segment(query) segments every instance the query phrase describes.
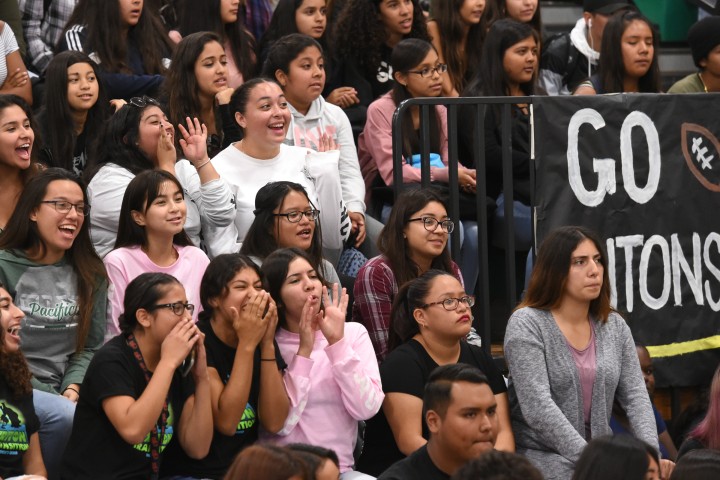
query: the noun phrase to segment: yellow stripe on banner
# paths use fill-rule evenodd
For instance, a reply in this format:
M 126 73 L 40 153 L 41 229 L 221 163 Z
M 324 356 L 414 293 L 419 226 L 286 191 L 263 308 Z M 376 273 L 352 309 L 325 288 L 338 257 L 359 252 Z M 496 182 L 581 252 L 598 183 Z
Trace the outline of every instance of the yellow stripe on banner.
M 648 346 L 647 348 L 652 358 L 667 357 L 675 356 L 700 351 L 718 348 L 720 348 L 720 335 L 716 335 L 709 337 L 690 341 L 668 344 L 669 345 Z

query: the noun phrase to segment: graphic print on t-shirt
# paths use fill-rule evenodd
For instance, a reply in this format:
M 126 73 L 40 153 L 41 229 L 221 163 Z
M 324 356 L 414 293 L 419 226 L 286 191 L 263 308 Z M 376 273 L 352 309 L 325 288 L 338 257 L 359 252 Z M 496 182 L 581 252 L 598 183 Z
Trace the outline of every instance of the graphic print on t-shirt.
M 255 411 L 251 404 L 247 402 L 245 409 L 241 418 L 238 424 L 237 429 L 235 435 L 241 435 L 245 433 L 245 430 L 251 429 L 255 424 L 257 420 L 257 416 Z
M 168 416 L 164 434 L 160 441 L 159 453 L 163 452 L 171 440 L 173 436 L 174 431 L 173 427 L 175 422 L 174 411 L 170 403 L 168 406 Z M 141 443 L 133 445 L 133 448 L 141 452 L 145 453 L 147 458 L 150 458 L 150 450 L 151 448 L 150 435 L 149 431 Z M 158 436 L 162 433 L 156 423 L 156 429 Z
M 25 418 L 20 409 L 11 404 L 5 399 L 0 399 L 0 455 L 18 455 L 28 450 L 29 440 L 27 433 Z

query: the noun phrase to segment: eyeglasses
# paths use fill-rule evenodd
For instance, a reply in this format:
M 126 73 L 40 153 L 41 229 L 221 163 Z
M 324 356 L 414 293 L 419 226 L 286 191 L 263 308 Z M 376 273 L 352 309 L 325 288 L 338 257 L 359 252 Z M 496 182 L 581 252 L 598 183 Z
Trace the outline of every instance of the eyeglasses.
M 46 201 L 41 201 L 41 203 L 52 204 L 57 212 L 67 214 L 74 207 L 78 215 L 88 216 L 90 212 L 90 205 L 82 203 L 74 204 L 70 202 L 59 200 L 48 200 Z
M 153 98 L 146 96 L 140 97 L 133 97 L 129 100 L 128 104 L 132 106 L 140 108 L 144 108 L 149 105 L 160 106 L 159 102 Z
M 413 218 L 409 219 L 408 222 L 417 221 L 422 221 L 424 227 L 427 231 L 434 232 L 437 230 L 438 225 L 440 225 L 442 230 L 448 234 L 453 232 L 454 228 L 454 222 L 450 220 L 446 220 L 440 221 L 432 217 L 424 216 L 426 217 Z
M 310 209 L 305 211 L 294 211 L 286 213 L 277 214 L 273 214 L 273 216 L 280 217 L 286 217 L 288 221 L 292 223 L 299 223 L 304 215 L 309 221 L 315 221 L 319 216 L 321 210 L 314 209 Z
M 154 305 L 149 308 L 152 310 L 162 308 L 170 308 L 174 314 L 181 317 L 186 309 L 192 316 L 196 305 L 189 303 L 176 302 L 174 303 L 160 304 Z
M 420 70 L 408 70 L 407 73 L 412 73 L 417 74 L 424 78 L 432 77 L 436 72 L 440 75 L 446 72 L 448 68 L 446 64 L 439 64 L 432 68 L 427 67 Z
M 443 308 L 448 311 L 452 311 L 456 310 L 461 302 L 465 304 L 469 308 L 474 306 L 475 302 L 474 296 L 467 295 L 459 298 L 447 298 L 441 301 L 428 303 L 420 306 L 420 308 L 426 308 L 433 305 L 442 305 Z

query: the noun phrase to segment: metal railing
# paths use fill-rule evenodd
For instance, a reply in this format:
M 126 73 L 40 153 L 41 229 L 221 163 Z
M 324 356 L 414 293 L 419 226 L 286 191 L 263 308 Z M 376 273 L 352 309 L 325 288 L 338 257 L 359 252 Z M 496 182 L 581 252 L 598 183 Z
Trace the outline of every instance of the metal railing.
M 432 98 L 414 98 L 403 101 L 395 111 L 392 122 L 393 170 L 393 189 L 395 196 L 408 184 L 403 184 L 402 131 L 402 115 L 412 107 L 418 106 L 420 110 L 421 166 L 421 184 L 424 188 L 430 185 L 430 113 L 435 114 L 435 106 L 442 105 L 447 107 L 449 174 L 449 216 L 457 224 L 459 220 L 458 149 L 458 107 L 463 106 L 472 106 L 474 114 L 473 151 L 477 180 L 475 195 L 478 227 L 478 261 L 479 273 L 476 288 L 475 327 L 482 336 L 484 348 L 490 353 L 492 328 L 494 320 L 491 314 L 489 255 L 489 221 L 487 207 L 485 132 L 486 111 L 489 105 L 501 105 L 501 124 L 502 166 L 505 224 L 504 239 L 505 261 L 505 299 L 508 312 L 516 306 L 518 299 L 513 214 L 513 180 L 511 106 L 515 104 L 527 104 L 531 109 L 532 97 L 436 97 Z M 530 168 L 531 200 L 531 225 L 534 226 L 534 160 L 531 155 Z M 458 234 L 450 236 L 452 258 L 456 260 L 460 250 L 460 240 Z

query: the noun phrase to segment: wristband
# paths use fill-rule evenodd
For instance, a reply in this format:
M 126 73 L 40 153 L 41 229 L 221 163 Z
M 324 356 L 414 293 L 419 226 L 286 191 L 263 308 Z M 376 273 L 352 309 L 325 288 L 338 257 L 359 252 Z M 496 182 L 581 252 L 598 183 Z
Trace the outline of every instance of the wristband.
M 263 361 L 270 362 L 276 362 L 276 359 L 274 358 L 262 358 L 259 360 Z
M 63 393 L 68 390 L 70 390 L 74 392 L 79 396 L 80 396 L 80 392 L 74 388 L 69 386 L 67 386 Z
M 199 172 L 201 168 L 202 168 L 211 162 L 210 161 L 208 158 L 208 160 L 201 164 L 200 166 L 196 167 L 196 171 L 198 171 Z

